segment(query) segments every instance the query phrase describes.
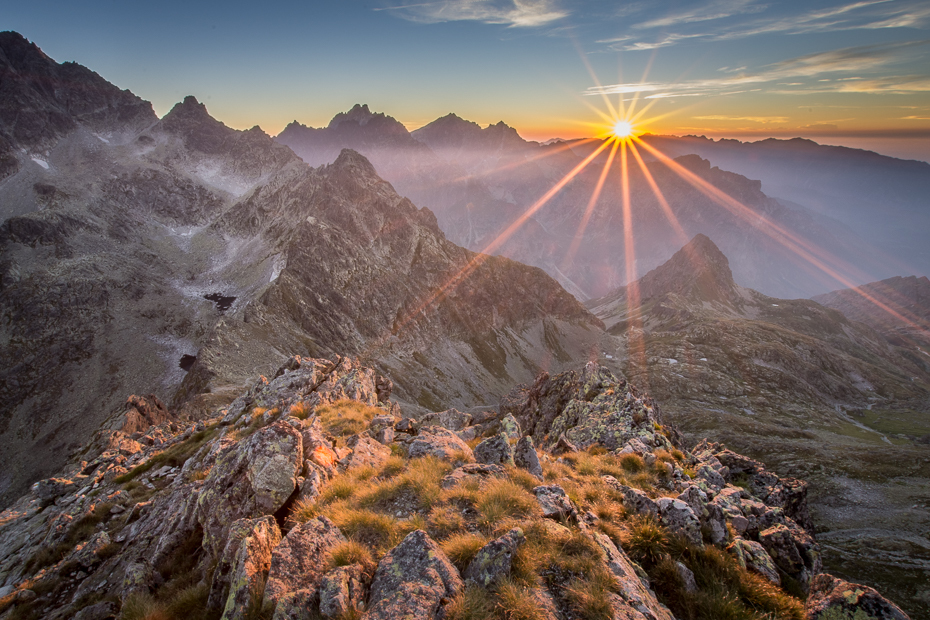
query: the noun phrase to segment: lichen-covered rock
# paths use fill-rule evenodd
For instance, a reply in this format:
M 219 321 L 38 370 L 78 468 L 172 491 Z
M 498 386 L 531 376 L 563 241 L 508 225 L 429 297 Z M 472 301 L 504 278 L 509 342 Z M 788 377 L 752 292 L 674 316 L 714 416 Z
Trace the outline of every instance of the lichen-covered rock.
M 442 488 L 449 489 L 466 482 L 473 481 L 479 483 L 489 477 L 502 477 L 506 475 L 505 469 L 497 465 L 473 463 L 461 466 L 444 476 L 441 482 Z
M 786 519 L 783 524 L 777 524 L 759 533 L 759 541 L 769 554 L 777 566 L 800 582 L 802 586 L 807 587 L 812 577 L 820 572 L 822 568 L 822 561 L 819 546 L 808 532 L 801 528 L 790 519 Z
M 366 593 L 367 579 L 363 566 L 359 564 L 353 564 L 348 566 L 337 567 L 324 575 L 321 582 L 319 591 L 320 605 L 320 613 L 326 618 L 340 618 L 354 611 L 362 610 Z
M 208 601 L 208 607 L 212 609 L 224 609 L 228 597 L 231 574 L 235 570 L 238 552 L 243 540 L 252 533 L 258 523 L 266 519 L 274 520 L 268 516 L 255 519 L 246 518 L 237 520 L 229 525 L 226 542 L 222 552 L 219 556 L 213 574 Z M 280 539 L 280 530 L 278 535 Z
M 407 454 L 411 459 L 430 455 L 450 462 L 460 460 L 469 461 L 474 457 L 471 448 L 452 431 L 442 427 L 434 426 L 420 428 L 419 432 L 409 445 Z
M 894 604 L 883 597 L 871 587 L 848 582 L 828 574 L 822 573 L 813 578 L 808 599 L 805 606 L 805 620 L 818 620 L 843 616 L 858 619 L 863 613 L 868 620 L 910 620 L 908 615 Z
M 325 517 L 317 517 L 294 527 L 273 551 L 268 577 L 264 592 L 264 606 L 274 609 L 285 594 L 302 589 L 308 589 L 315 592 L 325 571 L 328 554 L 334 546 L 347 540 L 337 526 Z
M 535 448 L 532 438 L 528 436 L 524 436 L 517 443 L 514 450 L 514 462 L 516 466 L 521 468 L 540 479 L 543 477 L 543 471 L 538 454 Z
M 518 547 L 523 543 L 525 539 L 522 529 L 514 528 L 502 536 L 490 542 L 479 550 L 462 575 L 466 581 L 470 581 L 484 588 L 488 588 L 510 573 L 513 557 Z
M 76 562 L 85 569 L 88 569 L 95 566 L 103 561 L 99 554 L 101 551 L 111 543 L 110 537 L 106 531 L 95 533 L 87 542 L 78 544 L 67 560 Z
M 365 433 L 357 435 L 353 435 L 346 440 L 346 444 L 352 451 L 349 455 L 340 461 L 340 468 L 346 471 L 350 471 L 363 467 L 380 468 L 392 454 L 390 448 L 377 441 Z
M 472 417 L 470 414 L 461 412 L 455 409 L 451 409 L 441 412 L 429 413 L 421 419 L 422 426 L 439 426 L 454 431 L 459 431 L 468 426 L 472 423 Z
M 599 443 L 610 450 L 621 449 L 630 439 L 639 438 L 646 446 L 672 448 L 667 438 L 655 432 L 654 404 L 647 399 L 640 398 L 626 382 L 613 376 L 608 369 L 590 361 L 581 371 L 568 371 L 552 377 L 547 373 L 540 374 L 532 386 L 518 386 L 501 401 L 500 410 L 503 415 L 512 414 L 528 435 L 541 445 L 554 445 L 562 436 L 580 450 Z
M 514 465 L 514 453 L 506 435 L 501 433 L 479 443 L 474 450 L 474 457 L 477 463 L 503 465 Z
M 689 485 L 679 494 L 678 499 L 688 504 L 698 518 L 701 526 L 701 533 L 713 544 L 718 545 L 726 541 L 728 534 L 726 528 L 726 522 L 722 511 L 718 505 L 708 502 L 707 494 L 695 485 Z
M 239 442 L 217 457 L 217 462 L 211 470 L 197 501 L 199 519 L 204 531 L 204 547 L 216 556 L 222 550 L 229 524 L 240 518 L 250 518 L 272 514 L 284 504 L 297 488 L 297 480 L 303 461 L 301 433 L 284 421 L 279 421 L 257 431 Z
M 674 620 L 674 616 L 664 605 L 659 602 L 644 577 L 640 577 L 629 558 L 604 533 L 593 530 L 589 534 L 604 553 L 608 568 L 616 578 L 619 588 L 619 595 L 626 604 L 648 620 Z M 627 617 L 635 617 L 627 613 Z
M 691 570 L 680 561 L 675 561 L 675 569 L 681 580 L 686 592 L 696 592 L 698 589 L 694 574 Z
M 112 620 L 117 618 L 119 611 L 113 602 L 105 601 L 84 607 L 73 616 L 73 620 Z
M 673 532 L 682 535 L 695 545 L 702 546 L 702 539 L 700 522 L 688 504 L 679 499 L 666 497 L 656 500 L 660 522 Z
M 726 549 L 735 557 L 742 568 L 761 575 L 774 584 L 780 585 L 781 579 L 777 569 L 771 558 L 763 546 L 756 542 L 740 538 L 736 538 Z
M 563 488 L 557 485 L 547 485 L 534 487 L 533 492 L 542 510 L 543 517 L 558 520 L 566 519 L 576 514 L 575 509 Z
M 457 571 L 438 545 L 423 530 L 416 530 L 405 537 L 403 541 L 382 558 L 378 565 L 369 594 L 369 603 L 366 620 L 424 619 L 435 618 L 442 609 L 463 587 L 463 582 Z
M 317 592 L 313 590 L 304 588 L 289 592 L 285 594 L 279 599 L 272 616 L 272 620 L 315 620 L 318 616 L 315 611 L 315 607 L 318 597 Z
M 44 507 L 52 504 L 60 496 L 76 491 L 78 487 L 77 483 L 71 480 L 63 478 L 48 478 L 50 479 L 40 480 L 32 485 L 31 490 L 37 497 L 41 506 Z
M 507 414 L 499 421 L 499 432 L 508 438 L 516 440 L 523 436 L 522 430 L 519 423 L 512 414 Z
M 603 483 L 613 489 L 622 493 L 624 498 L 623 502 L 625 507 L 631 512 L 638 514 L 645 514 L 658 517 L 659 509 L 655 501 L 650 498 L 640 490 L 624 485 L 618 481 L 613 476 L 605 475 L 601 479 Z
M 222 620 L 242 620 L 248 618 L 250 606 L 261 596 L 270 567 L 273 549 L 281 542 L 281 532 L 273 517 L 265 517 L 249 521 L 250 529 L 241 539 L 237 549 L 229 580 L 229 592 L 224 608 Z

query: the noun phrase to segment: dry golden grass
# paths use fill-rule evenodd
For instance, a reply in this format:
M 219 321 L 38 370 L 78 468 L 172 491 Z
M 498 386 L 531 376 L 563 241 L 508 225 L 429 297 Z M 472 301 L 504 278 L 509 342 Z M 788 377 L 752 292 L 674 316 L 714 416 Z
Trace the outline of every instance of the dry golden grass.
M 340 400 L 333 403 L 318 407 L 316 412 L 320 417 L 324 430 L 334 436 L 339 437 L 345 437 L 362 432 L 374 417 L 383 413 L 383 410 L 365 404 L 358 401 L 348 400 Z
M 535 496 L 529 493 L 522 487 L 508 479 L 491 478 L 485 482 L 480 491 L 476 505 L 479 515 L 479 523 L 482 527 L 492 529 L 496 523 L 508 517 L 522 518 L 532 516 L 541 516 L 541 510 Z
M 486 536 L 466 532 L 462 532 L 450 536 L 440 544 L 443 551 L 458 569 L 463 572 L 480 549 L 490 541 Z

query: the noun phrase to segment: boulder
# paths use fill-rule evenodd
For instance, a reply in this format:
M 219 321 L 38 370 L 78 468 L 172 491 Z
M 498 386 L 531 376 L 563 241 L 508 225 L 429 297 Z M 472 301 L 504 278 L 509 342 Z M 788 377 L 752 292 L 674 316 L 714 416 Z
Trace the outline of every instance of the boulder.
M 225 603 L 222 620 L 244 620 L 249 617 L 249 608 L 262 593 L 270 567 L 273 549 L 281 542 L 281 531 L 272 516 L 259 519 L 245 520 L 250 529 L 240 541 L 232 565 L 232 569 L 229 576 L 229 593 Z
M 537 486 L 533 490 L 545 518 L 559 520 L 566 519 L 576 514 L 575 509 L 563 488 L 557 485 L 550 485 L 546 486 Z
M 514 528 L 502 536 L 490 542 L 480 549 L 468 566 L 463 576 L 466 581 L 470 581 L 484 588 L 489 588 L 501 579 L 509 575 L 514 554 L 525 539 L 522 529 Z
M 664 497 L 655 501 L 660 522 L 673 532 L 682 535 L 695 545 L 702 546 L 702 539 L 700 523 L 690 506 L 680 499 Z
M 817 620 L 842 617 L 859 619 L 862 615 L 871 620 L 909 620 L 909 616 L 893 603 L 884 598 L 876 591 L 870 587 L 845 581 L 823 572 L 812 579 L 808 600 L 805 606 L 805 620 Z
M 512 414 L 507 414 L 499 421 L 499 432 L 504 435 L 509 439 L 518 439 L 523 436 L 522 430 L 519 423 Z
M 506 435 L 501 433 L 493 437 L 487 439 L 478 444 L 474 451 L 475 460 L 479 463 L 501 465 L 514 464 L 514 453 Z
M 105 601 L 84 607 L 73 616 L 73 620 L 112 620 L 118 617 L 119 611 L 113 602 Z
M 472 424 L 472 417 L 470 414 L 461 412 L 455 409 L 450 409 L 445 411 L 427 414 L 421 420 L 422 426 L 437 426 L 445 428 L 452 431 L 460 431 L 464 428 Z
M 297 488 L 297 479 L 303 463 L 301 434 L 283 420 L 257 431 L 217 456 L 217 461 L 207 478 L 197 500 L 198 517 L 204 532 L 204 547 L 215 556 L 224 548 L 228 525 L 240 518 L 251 518 L 273 514 L 288 500 Z
M 285 594 L 279 599 L 272 616 L 272 620 L 317 620 L 319 616 L 316 612 L 315 608 L 318 598 L 317 592 L 314 590 L 303 588 Z
M 471 448 L 452 431 L 438 426 L 422 427 L 417 435 L 410 443 L 408 449 L 408 457 L 413 458 L 424 457 L 430 455 L 450 462 L 463 460 L 466 462 L 472 460 L 473 456 Z
M 443 608 L 463 587 L 463 582 L 456 569 L 438 545 L 423 530 L 417 530 L 407 535 L 402 542 L 384 556 L 379 563 L 370 589 L 368 610 L 365 616 L 367 620 L 396 620 L 402 618 L 434 618 Z
M 391 455 L 391 449 L 377 441 L 366 433 L 351 436 L 347 438 L 346 444 L 352 451 L 349 455 L 340 461 L 339 465 L 342 470 L 349 471 L 364 467 L 379 468 L 386 462 Z
M 264 592 L 264 605 L 274 609 L 285 594 L 302 589 L 308 589 L 315 593 L 324 574 L 328 555 L 334 546 L 347 540 L 340 531 L 327 517 L 317 517 L 293 528 L 275 549 L 272 555 L 270 568 Z
M 489 477 L 504 477 L 506 473 L 504 469 L 498 465 L 493 465 L 473 463 L 461 466 L 444 476 L 441 482 L 442 488 L 448 489 L 468 481 L 473 481 L 480 482 Z
M 543 477 L 543 469 L 533 442 L 532 438 L 528 436 L 524 436 L 517 443 L 514 450 L 514 461 L 515 465 L 527 471 L 541 480 Z
M 742 568 L 761 575 L 774 584 L 780 585 L 781 578 L 775 565 L 763 546 L 756 542 L 737 538 L 726 548 L 735 557 Z
M 633 564 L 623 551 L 619 549 L 608 536 L 601 532 L 592 529 L 590 535 L 604 553 L 608 568 L 617 580 L 619 597 L 630 607 L 648 620 L 674 620 L 672 613 L 662 604 L 658 601 L 645 578 L 640 576 Z M 614 614 L 614 618 L 637 618 L 638 616 L 629 613 L 625 615 Z
M 812 577 L 820 572 L 822 568 L 822 561 L 818 544 L 808 532 L 801 528 L 790 519 L 786 519 L 784 524 L 777 524 L 759 533 L 759 541 L 769 554 L 776 565 L 782 570 L 796 579 L 807 589 Z
M 604 484 L 613 489 L 622 493 L 624 506 L 631 512 L 638 514 L 646 514 L 658 517 L 659 509 L 655 501 L 648 497 L 644 492 L 622 484 L 612 476 L 606 475 L 601 478 Z
M 320 613 L 326 618 L 341 618 L 354 611 L 359 611 L 363 608 L 368 579 L 361 564 L 353 564 L 348 566 L 337 567 L 323 576 L 320 586 Z

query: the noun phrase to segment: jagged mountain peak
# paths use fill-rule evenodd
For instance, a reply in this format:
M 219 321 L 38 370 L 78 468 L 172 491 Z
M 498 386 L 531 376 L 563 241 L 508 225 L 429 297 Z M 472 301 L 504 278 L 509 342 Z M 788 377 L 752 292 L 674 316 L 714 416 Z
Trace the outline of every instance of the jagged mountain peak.
M 727 257 L 719 249 L 710 238 L 703 234 L 698 234 L 668 261 L 645 275 L 639 282 L 639 292 L 641 299 L 645 300 L 669 294 L 674 294 L 700 301 L 733 301 L 738 294 Z
M 388 127 L 395 130 L 399 128 L 403 133 L 407 133 L 405 127 L 398 121 L 394 118 L 383 113 L 376 113 L 371 111 L 367 104 L 356 104 L 347 112 L 336 114 L 330 122 L 327 128 L 332 130 L 346 124 L 357 124 L 360 128 L 372 123 L 377 123 L 379 126 Z

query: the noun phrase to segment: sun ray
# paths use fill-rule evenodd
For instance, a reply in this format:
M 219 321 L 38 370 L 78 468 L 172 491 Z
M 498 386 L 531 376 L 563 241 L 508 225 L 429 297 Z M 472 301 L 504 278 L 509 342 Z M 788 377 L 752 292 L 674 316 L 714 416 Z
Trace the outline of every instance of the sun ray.
M 571 244 L 563 260 L 563 268 L 565 268 L 572 260 L 580 244 L 595 206 L 599 198 L 611 168 L 619 146 L 621 141 L 614 140 L 608 159 L 603 169 L 574 236 Z
M 640 168 L 647 182 L 660 205 L 667 219 L 674 230 L 679 241 L 682 245 L 687 244 L 689 238 L 657 184 L 636 147 L 635 142 L 631 141 L 630 145 L 630 149 Z
M 484 248 L 448 279 L 423 301 L 419 304 L 392 328 L 391 333 L 396 335 L 401 331 L 413 320 L 447 293 L 457 286 L 485 261 L 515 232 L 531 217 L 560 191 L 599 155 L 610 143 L 604 142 L 581 162 L 577 165 Z
M 830 255 L 820 248 L 811 247 L 809 243 L 786 230 L 760 213 L 756 212 L 696 175 L 650 145 L 635 137 L 636 141 L 671 169 L 707 196 L 739 217 L 748 221 L 760 221 L 766 225 L 757 228 L 782 245 L 830 277 L 844 285 L 898 319 L 911 325 L 917 326 L 891 307 L 885 304 L 857 286 L 854 281 L 827 263 L 842 262 L 839 258 Z M 866 273 L 856 274 L 860 280 L 871 278 Z

